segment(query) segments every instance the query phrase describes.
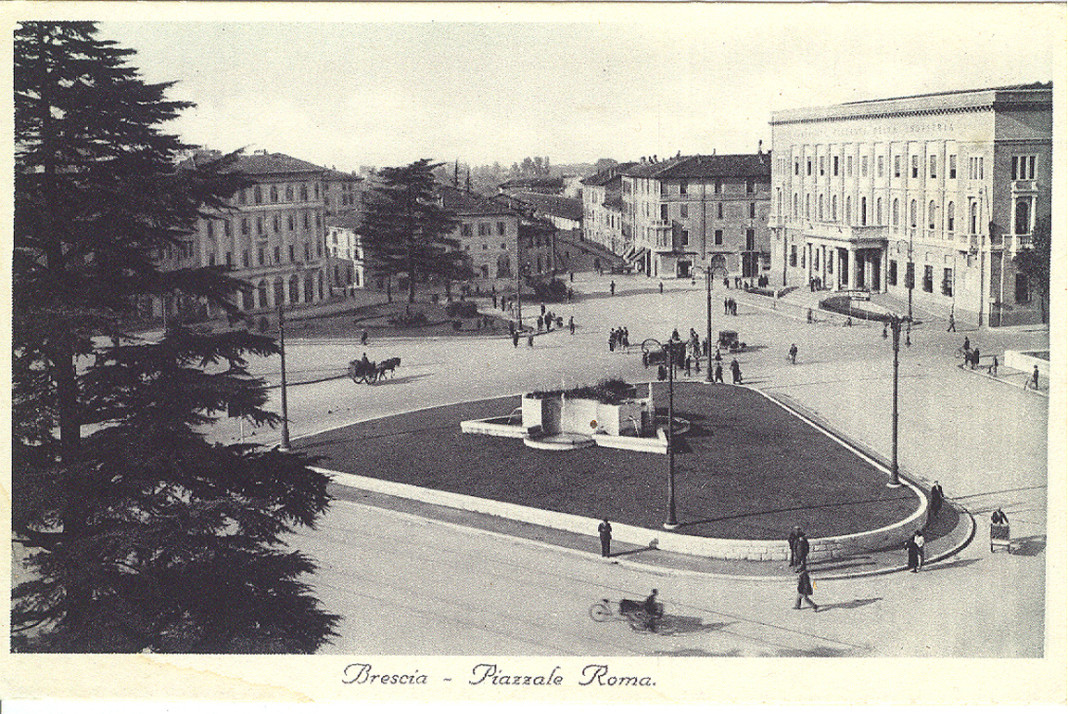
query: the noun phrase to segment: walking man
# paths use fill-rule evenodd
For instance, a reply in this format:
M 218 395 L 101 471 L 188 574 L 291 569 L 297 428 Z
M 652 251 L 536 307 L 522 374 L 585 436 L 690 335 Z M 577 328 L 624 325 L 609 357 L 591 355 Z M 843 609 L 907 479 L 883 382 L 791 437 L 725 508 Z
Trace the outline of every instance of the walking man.
M 519 335 L 518 331 L 513 331 L 512 334 L 512 339 L 514 348 L 518 348 L 519 339 Z
M 714 383 L 724 383 L 723 376 L 723 371 L 722 364 L 718 361 L 715 366 L 714 375 Z
M 797 585 L 797 594 L 794 609 L 802 609 L 802 601 L 806 602 L 812 606 L 814 612 L 818 612 L 818 605 L 809 597 L 813 594 L 813 589 L 807 568 L 803 563 L 795 568 L 798 574 Z
M 663 283 L 661 280 L 659 283 L 659 293 L 662 294 L 663 294 L 663 290 L 664 288 Z
M 1038 390 L 1039 388 L 1039 379 L 1040 373 L 1037 365 L 1034 365 L 1032 376 L 1030 381 L 1033 387 L 1033 389 Z
M 938 481 L 936 480 L 931 487 L 929 500 L 930 504 L 930 513 L 929 520 L 933 520 L 938 514 L 944 501 L 944 495 L 943 490 Z
M 742 376 L 740 366 L 736 358 L 731 360 L 730 367 L 732 374 L 732 383 L 735 385 L 742 385 Z
M 799 527 L 799 532 L 797 542 L 797 565 L 803 567 L 807 567 L 807 555 L 809 554 L 810 546 L 809 542 L 805 533 Z
M 598 531 L 600 540 L 602 557 L 606 558 L 610 556 L 610 548 L 612 536 L 612 527 L 607 518 L 604 518 L 598 526 Z
M 988 374 L 989 374 L 995 377 L 997 376 L 997 371 L 999 364 L 997 356 L 993 356 L 991 365 L 988 368 Z
M 788 543 L 790 551 L 790 561 L 789 566 L 792 568 L 796 567 L 799 563 L 797 555 L 798 549 L 798 544 L 802 531 L 800 525 L 795 525 L 788 536 Z
M 798 349 L 796 344 L 792 344 L 789 350 L 789 357 L 792 364 L 796 364 L 796 360 Z
M 610 284 L 610 294 L 614 297 L 616 285 L 613 279 Z
M 949 321 L 948 325 L 947 332 L 956 332 L 954 312 L 952 310 L 949 315 Z
M 569 316 L 569 330 L 571 335 L 574 335 L 575 331 L 575 324 L 573 316 Z

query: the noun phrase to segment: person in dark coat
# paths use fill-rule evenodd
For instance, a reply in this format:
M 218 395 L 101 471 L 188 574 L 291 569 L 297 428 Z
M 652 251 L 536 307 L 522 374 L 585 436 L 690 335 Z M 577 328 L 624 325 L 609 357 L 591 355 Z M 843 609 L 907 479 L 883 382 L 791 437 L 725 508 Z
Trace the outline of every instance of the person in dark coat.
M 723 376 L 723 371 L 721 363 L 717 362 L 715 366 L 714 375 L 714 382 L 724 383 Z
M 575 331 L 575 324 L 573 316 L 571 316 L 570 315 L 568 324 L 569 330 L 571 335 L 574 335 Z
M 809 542 L 804 532 L 799 529 L 799 533 L 797 543 L 797 565 L 804 567 L 807 567 L 807 558 L 810 548 Z
M 797 556 L 798 548 L 798 542 L 802 532 L 800 526 L 794 526 L 788 536 L 788 541 L 790 552 L 790 561 L 789 565 L 791 568 L 795 567 L 800 563 Z
M 810 597 L 813 593 L 813 589 L 806 565 L 802 564 L 796 567 L 796 572 L 798 573 L 797 586 L 797 592 L 794 609 L 801 609 L 803 600 L 812 606 L 814 612 L 818 612 L 819 607 Z
M 616 287 L 614 280 L 610 282 L 610 293 L 613 297 L 614 296 Z
M 598 530 L 601 546 L 601 555 L 606 558 L 610 556 L 610 548 L 612 536 L 612 527 L 607 518 L 604 518 L 602 522 L 598 526 Z
M 918 572 L 919 564 L 919 550 L 917 545 L 913 538 L 909 538 L 905 544 L 905 549 L 907 550 L 908 564 L 908 569 L 912 572 Z
M 1010 522 L 999 506 L 991 513 L 991 525 L 1006 525 Z
M 512 334 L 513 347 L 518 348 L 519 338 L 520 337 L 518 332 L 514 331 Z
M 944 495 L 943 490 L 938 481 L 935 481 L 930 490 L 930 519 L 934 519 L 938 514 L 944 501 Z
M 740 366 L 736 358 L 731 360 L 730 367 L 732 374 L 733 385 L 740 385 L 742 382 L 742 376 Z

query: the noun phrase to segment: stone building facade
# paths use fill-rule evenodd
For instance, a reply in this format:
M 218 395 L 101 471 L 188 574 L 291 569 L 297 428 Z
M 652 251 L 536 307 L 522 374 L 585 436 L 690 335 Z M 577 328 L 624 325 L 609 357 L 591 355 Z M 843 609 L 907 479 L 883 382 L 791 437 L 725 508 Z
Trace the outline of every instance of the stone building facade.
M 1041 314 L 1026 276 L 1016 271 L 1012 260 L 1018 250 L 1029 245 L 1036 219 L 1051 213 L 1052 85 L 1036 84 L 858 102 L 827 107 L 773 112 L 771 121 L 774 156 L 771 213 L 773 284 L 882 291 L 913 302 L 916 309 L 944 318 L 950 313 L 984 326 L 1036 322 Z
M 759 151 L 755 154 L 678 156 L 664 161 L 643 161 L 623 171 L 621 186 L 624 242 L 630 237 L 632 245 L 626 259 L 635 263 L 640 271 L 651 277 L 688 277 L 696 270 L 710 269 L 715 277 L 758 278 L 770 268 L 770 240 L 767 226 L 770 198 L 771 154 Z

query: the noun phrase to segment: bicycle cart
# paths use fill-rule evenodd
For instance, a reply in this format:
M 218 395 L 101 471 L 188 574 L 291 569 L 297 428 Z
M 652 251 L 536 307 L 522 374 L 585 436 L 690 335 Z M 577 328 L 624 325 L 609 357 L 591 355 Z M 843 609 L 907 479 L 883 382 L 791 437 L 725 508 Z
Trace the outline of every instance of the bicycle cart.
M 990 551 L 993 553 L 996 547 L 1001 547 L 1005 548 L 1006 552 L 1011 553 L 1012 545 L 1010 535 L 1010 528 L 1009 524 L 992 524 L 990 526 Z
M 627 620 L 631 628 L 636 631 L 643 631 L 656 632 L 664 616 L 664 607 L 662 603 L 656 603 L 656 610 L 653 615 L 646 611 L 643 602 L 624 599 L 616 603 L 607 599 L 603 599 L 591 606 L 589 611 L 590 617 L 597 622 L 605 622 L 611 620 Z

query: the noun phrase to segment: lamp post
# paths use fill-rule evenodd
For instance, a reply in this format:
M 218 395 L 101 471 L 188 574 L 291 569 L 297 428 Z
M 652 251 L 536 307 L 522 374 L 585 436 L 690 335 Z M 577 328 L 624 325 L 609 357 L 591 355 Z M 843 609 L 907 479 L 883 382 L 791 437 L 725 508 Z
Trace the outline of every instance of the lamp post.
M 713 380 L 712 353 L 712 323 L 711 319 L 712 305 L 712 258 L 710 254 L 708 265 L 706 271 L 706 316 L 707 342 L 708 354 L 705 355 L 707 362 L 707 382 L 712 384 Z
M 281 394 L 282 416 L 282 427 L 280 451 L 288 451 L 290 448 L 290 440 L 288 422 L 287 387 L 286 376 L 284 318 L 283 305 L 279 303 L 278 308 L 278 320 L 280 357 L 281 363 Z
M 654 338 L 648 338 L 641 343 L 643 352 L 648 353 L 649 345 L 656 345 L 664 355 L 667 368 L 669 392 L 667 445 L 668 465 L 667 519 L 663 525 L 664 529 L 673 530 L 678 527 L 676 508 L 674 466 L 673 434 L 674 430 L 673 390 L 675 365 L 675 351 L 679 342 L 673 339 L 669 340 L 666 346 Z
M 892 330 L 893 338 L 893 375 L 892 398 L 892 422 L 891 426 L 892 446 L 892 451 L 890 477 L 887 486 L 893 488 L 902 487 L 899 477 L 898 444 L 899 439 L 898 433 L 899 350 L 900 338 L 902 323 L 907 322 L 911 324 L 911 317 L 906 318 L 896 315 L 891 315 L 885 320 Z
M 913 232 L 915 229 L 910 228 L 908 246 L 908 260 L 905 273 L 905 285 L 908 290 L 908 319 L 911 323 L 913 315 L 912 311 L 913 291 L 915 280 L 915 270 L 913 262 Z M 904 246 L 904 241 L 898 241 L 899 248 Z

